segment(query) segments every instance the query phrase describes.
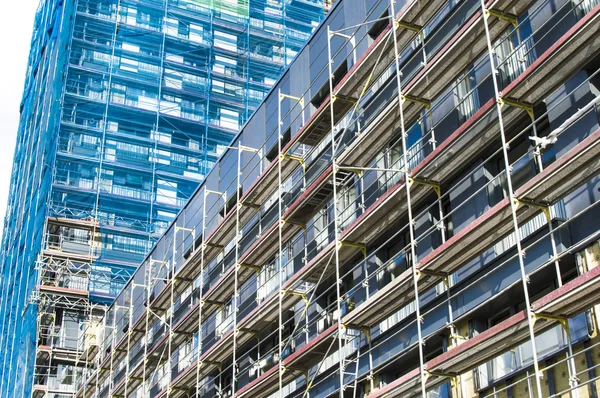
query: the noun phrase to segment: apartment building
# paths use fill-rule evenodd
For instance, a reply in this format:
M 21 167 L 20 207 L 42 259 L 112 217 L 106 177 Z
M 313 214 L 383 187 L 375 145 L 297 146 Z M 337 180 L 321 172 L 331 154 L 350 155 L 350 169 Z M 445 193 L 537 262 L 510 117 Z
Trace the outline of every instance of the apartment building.
M 43 0 L 37 10 L 22 104 L 21 117 L 2 243 L 1 364 L 0 397 L 32 396 L 64 397 L 73 396 L 76 368 L 87 364 L 81 357 L 86 347 L 83 333 L 88 325 L 95 325 L 136 269 L 223 152 L 324 17 L 324 3 L 317 1 L 246 0 L 242 1 L 165 0 Z

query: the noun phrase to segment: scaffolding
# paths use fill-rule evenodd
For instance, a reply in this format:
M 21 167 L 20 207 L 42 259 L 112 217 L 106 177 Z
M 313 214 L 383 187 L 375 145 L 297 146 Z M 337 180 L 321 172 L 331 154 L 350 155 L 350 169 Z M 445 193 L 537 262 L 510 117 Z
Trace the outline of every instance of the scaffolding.
M 600 126 L 597 109 L 600 99 L 591 88 L 600 73 L 595 62 L 600 52 L 600 5 L 596 2 L 567 3 L 547 13 L 548 1 L 411 1 L 398 8 L 394 0 L 376 2 L 361 24 L 331 28 L 343 5 L 363 3 L 344 0 L 334 7 L 316 35 L 326 38 L 315 60 L 327 56 L 322 69 L 301 89 L 284 90 L 284 79 L 265 101 L 265 111 L 275 120 L 259 145 L 252 136 L 261 134 L 251 119 L 159 242 L 105 316 L 103 345 L 93 367 L 83 369 L 76 397 L 370 397 L 501 396 L 507 394 L 537 396 L 593 396 L 599 384 L 591 354 L 600 346 L 595 315 L 600 283 L 600 229 L 585 222 L 598 214 L 598 197 L 578 206 L 571 204 L 575 194 L 589 188 L 600 173 Z M 566 383 L 555 379 L 554 372 L 563 372 Z
M 91 365 L 105 340 L 97 322 L 108 313 L 108 307 L 211 169 L 217 160 L 325 16 L 325 5 L 319 0 L 268 1 L 256 0 L 235 2 L 194 0 L 86 0 L 60 1 L 42 0 L 37 11 L 21 113 L 2 248 L 2 303 L 0 307 L 2 358 L 0 396 L 30 396 L 35 385 L 35 395 L 74 395 L 74 375 Z M 171 276 L 161 273 L 171 259 L 152 265 L 165 281 Z M 69 327 L 69 344 L 52 346 Z M 151 274 L 135 287 L 136 293 L 157 275 Z M 176 240 L 189 238 L 185 230 L 178 230 Z M 134 348 L 136 334 L 129 339 L 127 348 Z M 121 303 L 120 312 L 131 308 L 131 303 Z M 70 350 L 67 361 L 58 351 Z

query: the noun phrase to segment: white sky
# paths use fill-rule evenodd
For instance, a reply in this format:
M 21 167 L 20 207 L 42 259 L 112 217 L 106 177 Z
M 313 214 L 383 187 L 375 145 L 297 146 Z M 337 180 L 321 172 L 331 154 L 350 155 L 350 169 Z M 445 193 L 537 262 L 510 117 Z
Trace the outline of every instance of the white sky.
M 0 235 L 4 222 L 4 216 L 7 203 L 15 142 L 19 119 L 19 108 L 23 87 L 34 17 L 37 8 L 38 0 L 25 0 L 13 1 L 9 0 L 3 2 L 0 18 L 0 56 L 0 188 Z

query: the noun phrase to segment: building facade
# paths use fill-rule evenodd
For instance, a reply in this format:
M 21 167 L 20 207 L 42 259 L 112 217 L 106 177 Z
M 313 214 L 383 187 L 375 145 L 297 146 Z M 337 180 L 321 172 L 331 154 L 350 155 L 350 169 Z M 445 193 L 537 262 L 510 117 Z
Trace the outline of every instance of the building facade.
M 52 397 L 73 395 L 75 368 L 81 365 L 84 326 L 96 324 L 95 318 L 104 314 L 102 307 L 111 303 L 159 237 L 206 176 L 209 170 L 324 17 L 324 6 L 320 1 L 222 0 L 47 0 L 41 1 L 36 17 L 24 93 L 2 246 L 1 363 L 0 396 L 31 396 L 32 386 Z
M 338 2 L 220 159 L 99 322 L 90 326 L 85 358 L 90 363 L 77 378 L 76 397 L 550 397 L 597 397 L 600 386 L 599 366 L 600 203 L 600 4 L 594 0 L 427 0 L 423 1 L 343 0 Z

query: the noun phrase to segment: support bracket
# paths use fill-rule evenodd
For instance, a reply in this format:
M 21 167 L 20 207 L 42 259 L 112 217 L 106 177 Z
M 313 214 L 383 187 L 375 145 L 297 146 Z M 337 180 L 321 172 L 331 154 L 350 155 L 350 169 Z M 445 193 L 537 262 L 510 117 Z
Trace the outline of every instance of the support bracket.
M 240 204 L 243 206 L 257 210 L 260 212 L 261 206 L 256 204 L 242 201 Z
M 444 279 L 448 279 L 447 278 L 449 274 L 448 273 L 436 271 L 428 270 L 417 269 L 417 274 L 421 274 L 426 275 L 439 277 Z
M 307 372 L 307 370 L 305 368 L 295 367 L 286 367 L 286 370 L 293 371 L 291 372 L 296 372 L 304 374 L 308 373 Z
M 349 41 L 352 39 L 352 36 L 346 34 L 338 33 L 340 32 L 331 31 L 330 33 L 332 37 L 334 36 L 338 36 L 343 38 Z
M 533 320 L 541 319 L 545 320 L 558 322 L 562 327 L 568 335 L 570 335 L 570 331 L 568 322 L 568 318 L 561 316 L 555 316 L 550 314 L 542 313 L 532 313 Z
M 365 258 L 367 257 L 367 250 L 366 245 L 361 244 L 347 241 L 340 240 L 338 244 L 338 251 L 342 246 L 346 246 L 359 249 Z
M 201 302 L 201 306 L 205 306 L 203 305 L 207 304 L 221 306 L 221 308 L 224 304 L 221 302 L 220 302 L 213 300 L 202 300 Z
M 202 365 L 206 364 L 207 365 L 215 366 L 215 367 L 219 368 L 219 371 L 222 367 L 222 363 L 221 362 L 211 361 L 202 361 L 198 364 Z
M 447 372 L 434 371 L 424 370 L 425 375 L 428 376 L 438 377 L 447 378 L 453 378 L 457 376 L 459 374 L 452 372 L 445 373 Z
M 304 293 L 291 290 L 282 290 L 283 293 L 288 295 L 295 296 L 299 297 L 305 301 L 308 301 L 306 294 Z
M 341 170 L 348 171 L 354 173 L 360 177 L 362 177 L 363 170 L 355 168 L 343 166 L 336 166 L 336 168 L 335 172 L 337 173 Z
M 295 226 L 301 228 L 301 229 L 306 230 L 306 225 L 304 224 L 291 221 L 287 220 L 281 219 L 281 224 L 287 224 Z
M 205 194 L 214 194 L 220 196 L 225 196 L 226 194 L 225 192 L 221 192 L 213 190 L 207 189 L 205 190 Z
M 279 93 L 279 98 L 280 100 L 284 99 L 288 99 L 299 102 L 302 107 L 304 103 L 304 102 L 303 98 L 281 93 Z
M 421 98 L 405 94 L 401 96 L 402 103 L 403 102 L 411 102 L 422 105 L 423 106 L 430 111 L 431 107 L 431 101 Z
M 295 155 L 291 155 L 286 153 L 284 153 L 280 155 L 281 160 L 286 159 L 294 160 L 295 161 L 299 162 L 302 168 L 304 173 L 306 173 L 306 164 L 304 159 L 300 157 Z
M 551 214 L 550 207 L 545 205 L 525 200 L 515 199 L 514 198 L 514 202 L 517 206 L 522 205 L 526 205 L 524 206 L 539 208 L 545 216 L 548 222 L 551 222 L 552 218 Z
M 465 341 L 469 339 L 468 338 L 459 334 L 450 334 L 450 336 L 449 337 L 453 339 Z
M 518 18 L 514 15 L 491 9 L 486 9 L 485 12 L 488 16 L 493 16 L 497 18 L 508 22 L 512 24 L 514 28 L 518 28 Z
M 239 263 L 238 266 L 238 268 L 245 268 L 250 269 L 258 273 L 261 271 L 261 267 L 259 266 L 248 264 L 243 263 Z
M 364 334 L 368 341 L 370 342 L 371 340 L 371 332 L 370 328 L 362 326 L 360 326 L 352 324 L 345 324 L 342 326 L 346 329 L 348 329 L 357 330 Z
M 437 194 L 438 198 L 441 197 L 441 188 L 439 184 L 412 177 L 409 177 L 408 180 L 409 184 L 411 185 L 415 183 L 422 185 L 431 187 L 435 192 Z
M 530 104 L 503 98 L 498 99 L 500 106 L 503 106 L 504 104 L 518 108 L 522 109 L 529 115 L 532 120 L 535 120 L 533 109 L 533 106 Z
M 245 333 L 253 335 L 257 337 L 259 336 L 259 332 L 251 329 L 245 328 L 239 328 L 238 330 L 237 328 L 237 333 Z
M 250 152 L 260 153 L 260 149 L 253 148 L 246 146 L 240 145 L 238 148 L 243 151 Z
M 414 32 L 419 33 L 422 31 L 423 27 L 415 24 L 403 21 L 399 19 L 395 19 L 395 24 L 396 28 L 403 28 Z
M 191 332 L 177 331 L 172 332 L 175 334 L 185 335 L 183 336 L 193 337 L 194 333 Z
M 358 102 L 354 99 L 343 96 L 333 94 L 332 99 L 334 101 L 339 99 L 340 100 L 348 102 L 354 104 L 355 104 Z

